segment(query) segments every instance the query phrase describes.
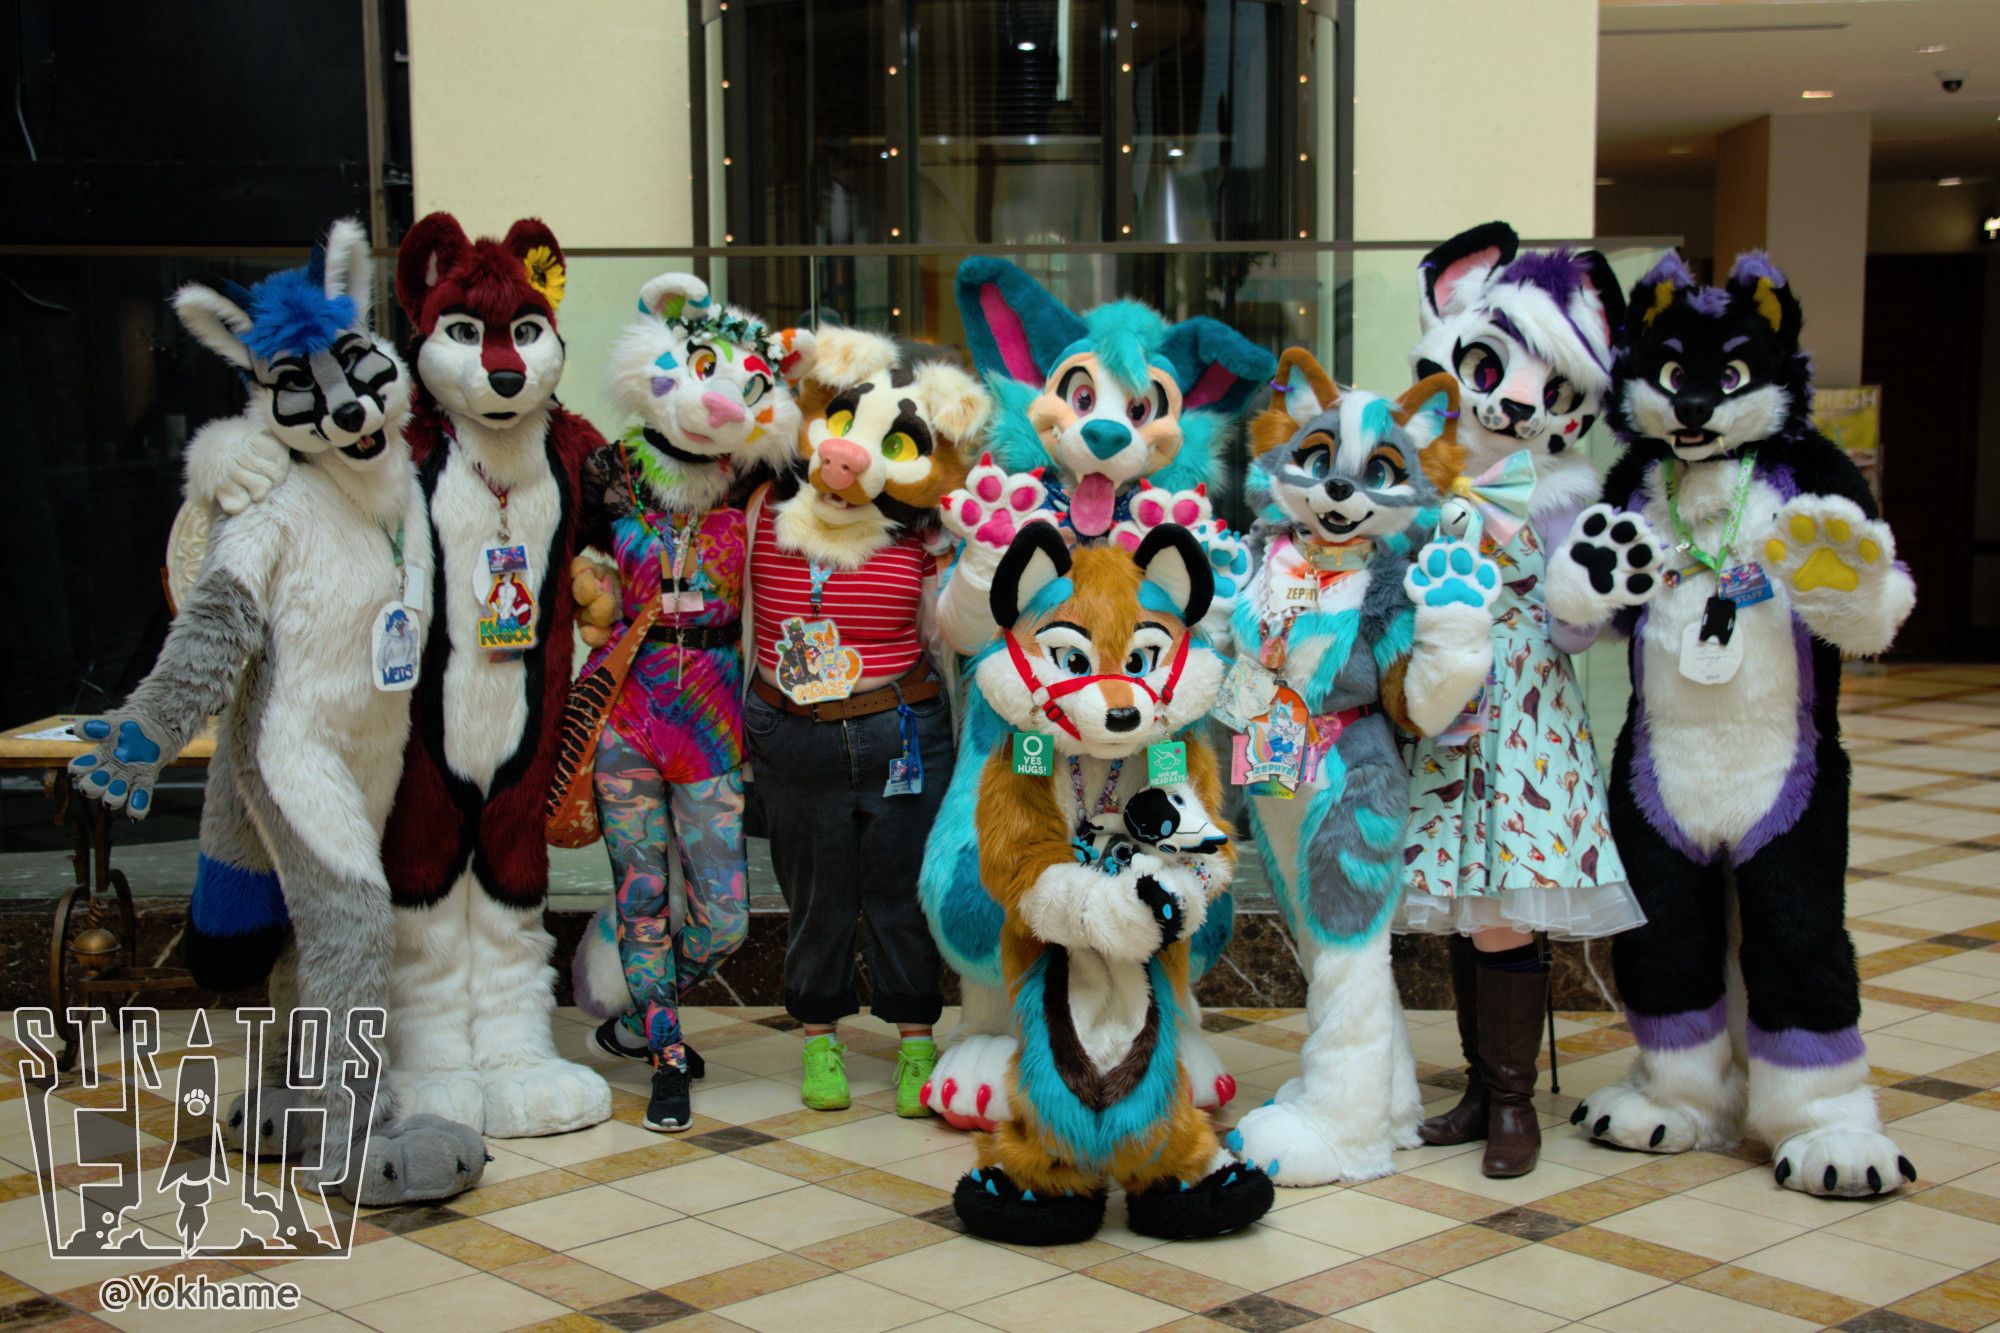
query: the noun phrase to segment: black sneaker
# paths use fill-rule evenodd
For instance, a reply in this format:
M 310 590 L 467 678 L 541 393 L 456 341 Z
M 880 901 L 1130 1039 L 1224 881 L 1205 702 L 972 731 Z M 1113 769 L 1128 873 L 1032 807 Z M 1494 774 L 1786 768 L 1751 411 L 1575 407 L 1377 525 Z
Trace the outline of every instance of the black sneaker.
M 648 1048 L 630 1048 L 618 1039 L 623 1019 L 612 1018 L 599 1025 L 595 1032 L 595 1042 L 604 1052 L 619 1058 L 642 1060 L 651 1060 L 651 1054 Z M 705 1062 L 692 1047 L 684 1044 L 683 1048 L 690 1077 L 700 1079 L 705 1078 Z
M 652 1078 L 650 1096 L 643 1123 L 644 1128 L 658 1132 L 678 1132 L 686 1130 L 691 1122 L 690 1072 L 684 1067 L 663 1063 L 655 1067 Z

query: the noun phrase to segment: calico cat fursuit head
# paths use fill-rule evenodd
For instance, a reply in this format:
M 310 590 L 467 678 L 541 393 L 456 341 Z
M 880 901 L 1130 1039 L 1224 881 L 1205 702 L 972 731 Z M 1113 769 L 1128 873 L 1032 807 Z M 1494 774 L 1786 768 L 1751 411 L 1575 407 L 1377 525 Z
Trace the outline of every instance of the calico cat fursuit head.
M 1000 633 L 973 664 L 986 698 L 1018 739 L 1001 738 L 984 760 L 976 812 L 983 882 L 1001 911 L 1000 964 L 1019 1040 L 1008 1074 L 1008 1118 L 979 1144 L 979 1167 L 960 1181 L 953 1202 L 969 1231 L 1018 1245 L 1071 1243 L 1094 1235 L 1105 1214 L 1107 1181 L 1126 1189 L 1130 1227 L 1143 1234 L 1182 1239 L 1222 1234 L 1249 1225 L 1271 1207 L 1273 1187 L 1261 1170 L 1232 1161 L 1192 1097 L 1181 1055 L 1190 943 L 1234 871 L 1226 828 L 1192 844 L 1151 840 L 1150 822 L 1130 815 L 1180 798 L 1187 808 L 1219 808 L 1218 765 L 1197 731 L 1220 682 L 1221 662 L 1197 627 L 1212 595 L 1212 576 L 1199 542 L 1183 528 L 1162 526 L 1130 554 L 1113 543 L 1071 550 L 1054 526 L 1037 522 L 1018 535 L 994 575 L 990 601 Z M 1161 746 L 1183 757 L 1174 774 L 1154 771 Z M 1015 762 L 1023 740 L 1040 743 L 1041 763 Z
M 1611 777 L 1611 828 L 1648 921 L 1614 940 L 1614 968 L 1640 1055 L 1627 1082 L 1591 1093 L 1572 1118 L 1596 1139 L 1660 1153 L 1724 1147 L 1746 1134 L 1770 1145 L 1779 1183 L 1814 1194 L 1865 1196 L 1896 1189 L 1916 1172 L 1884 1132 L 1868 1077 L 1855 955 L 1843 923 L 1850 763 L 1840 743 L 1837 707 L 1842 657 L 1883 652 L 1914 605 L 1914 585 L 1854 463 L 1811 424 L 1811 368 L 1800 342 L 1802 311 L 1783 274 L 1759 252 L 1739 257 L 1723 287 L 1700 287 L 1676 255 L 1665 257 L 1634 289 L 1615 359 L 1611 415 L 1626 450 L 1607 478 L 1604 503 L 1584 512 L 1551 566 L 1549 607 L 1563 619 L 1627 633 L 1633 690 Z

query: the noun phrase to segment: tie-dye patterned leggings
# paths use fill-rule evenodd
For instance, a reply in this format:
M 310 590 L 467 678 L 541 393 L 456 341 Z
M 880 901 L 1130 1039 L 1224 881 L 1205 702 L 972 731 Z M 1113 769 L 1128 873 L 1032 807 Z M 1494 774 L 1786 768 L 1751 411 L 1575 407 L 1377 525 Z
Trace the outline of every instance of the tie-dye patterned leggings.
M 682 1043 L 677 1007 L 687 990 L 709 975 L 742 943 L 747 925 L 743 781 L 740 769 L 699 782 L 668 784 L 650 758 L 606 725 L 596 754 L 594 782 L 600 820 L 614 875 L 621 961 L 635 1007 L 621 1021 L 657 1055 Z M 680 859 L 685 887 L 685 920 L 678 931 L 673 929 L 667 858 L 670 843 Z

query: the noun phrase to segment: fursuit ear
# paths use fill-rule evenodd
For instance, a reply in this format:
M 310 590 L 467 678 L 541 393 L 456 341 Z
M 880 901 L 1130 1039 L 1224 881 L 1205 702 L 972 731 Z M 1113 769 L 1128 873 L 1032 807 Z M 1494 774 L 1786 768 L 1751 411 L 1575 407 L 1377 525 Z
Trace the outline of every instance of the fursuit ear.
M 1018 620 L 1021 612 L 1045 587 L 1068 574 L 1072 565 L 1069 548 L 1054 524 L 1037 521 L 1025 525 L 1016 535 L 1001 559 L 992 580 L 989 598 L 996 625 L 1002 629 L 1010 629 Z
M 1790 289 L 1785 275 L 1762 250 L 1753 250 L 1737 256 L 1725 287 L 1732 298 L 1748 307 L 1769 324 L 1781 345 L 1796 348 L 1802 327 L 1802 309 Z
M 1333 406 L 1340 396 L 1338 387 L 1309 351 L 1301 347 L 1287 348 L 1279 358 L 1272 398 L 1266 408 L 1250 422 L 1247 441 L 1253 456 L 1259 456 L 1288 443 L 1296 431 Z
M 399 247 L 395 287 L 398 302 L 413 325 L 422 330 L 422 311 L 427 297 L 443 276 L 459 264 L 470 250 L 471 244 L 457 219 L 449 213 L 436 212 L 426 216 L 409 229 Z
M 687 311 L 699 312 L 707 310 L 712 304 L 707 283 L 692 273 L 669 272 L 651 279 L 641 287 L 638 299 L 639 312 L 666 321 L 677 320 Z
M 1392 414 L 1416 447 L 1425 476 L 1442 492 L 1447 490 L 1465 468 L 1465 452 L 1456 439 L 1460 403 L 1456 376 L 1443 371 L 1420 380 L 1397 398 Z
M 1613 346 L 1617 332 L 1624 324 L 1626 309 L 1624 295 L 1608 259 L 1600 252 L 1592 249 L 1578 251 L 1576 258 L 1586 269 L 1588 275 L 1584 285 L 1601 306 L 1605 349 Z
M 366 232 L 358 220 L 350 218 L 336 221 L 330 229 L 322 251 L 324 292 L 329 300 L 345 297 L 355 306 L 358 325 L 368 325 L 372 308 L 373 282 L 372 261 Z
M 1698 284 L 1677 250 L 1668 250 L 1634 285 L 1625 306 L 1625 331 L 1628 338 L 1635 339 L 1649 329 L 1654 320 L 1670 306 L 1679 292 L 1696 288 Z
M 969 444 L 985 424 L 990 408 L 990 401 L 984 387 L 976 380 L 950 361 L 933 361 L 918 368 L 916 382 L 925 400 L 925 409 L 935 430 L 944 437 L 960 445 Z
M 1207 556 L 1190 530 L 1176 524 L 1165 524 L 1150 530 L 1133 555 L 1145 581 L 1165 591 L 1179 608 L 1182 620 L 1191 630 L 1205 616 L 1213 600 L 1214 576 Z
M 561 246 L 551 229 L 539 218 L 521 218 L 512 224 L 502 242 L 503 248 L 518 258 L 525 258 L 535 248 L 547 248 L 556 264 L 565 263 Z
M 1182 413 L 1211 409 L 1233 418 L 1255 392 L 1271 380 L 1276 365 L 1270 353 L 1231 328 L 1212 318 L 1196 317 L 1169 327 L 1158 349 L 1173 367 L 1182 395 Z
M 1518 238 L 1512 226 L 1497 220 L 1462 232 L 1430 251 L 1419 265 L 1420 317 L 1425 330 L 1440 319 L 1464 310 L 1482 289 L 1495 270 L 1512 261 L 1518 251 Z
M 956 273 L 956 295 L 974 367 L 982 376 L 999 374 L 1041 390 L 1064 351 L 1088 334 L 1083 320 L 1060 303 L 1024 271 L 1004 259 L 975 256 L 962 262 Z
M 189 283 L 178 290 L 172 300 L 176 314 L 191 334 L 212 351 L 239 369 L 248 370 L 254 360 L 245 340 L 253 325 L 251 318 L 235 303 L 209 287 L 196 283 Z

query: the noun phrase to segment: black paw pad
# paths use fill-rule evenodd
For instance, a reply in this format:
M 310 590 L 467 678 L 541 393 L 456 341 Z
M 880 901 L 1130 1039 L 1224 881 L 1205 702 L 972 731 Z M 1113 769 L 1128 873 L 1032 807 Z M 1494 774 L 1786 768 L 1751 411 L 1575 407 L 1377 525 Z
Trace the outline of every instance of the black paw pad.
M 1581 530 L 1585 536 L 1594 538 L 1600 536 L 1604 531 L 1607 525 L 1607 518 L 1601 513 L 1591 513 L 1584 517 L 1581 524 Z
M 1658 1148 L 1666 1134 L 1666 1128 L 1665 1124 L 1659 1124 L 1655 1129 L 1650 1137 L 1649 1146 Z
M 1627 589 L 1635 595 L 1643 595 L 1651 589 L 1654 581 L 1651 575 L 1644 573 L 1635 573 L 1627 577 Z
M 1587 1104 L 1579 1103 L 1572 1111 L 1568 1121 L 1573 1125 L 1580 1124 L 1588 1113 Z
M 383 1166 L 383 1179 L 394 1182 L 397 1178 L 397 1174 L 392 1162 L 385 1162 Z
M 1775 1178 L 1777 1183 L 1781 1185 L 1787 1180 L 1792 1172 L 1792 1165 L 1788 1158 L 1781 1158 L 1777 1164 L 1775 1170 Z
M 1635 569 L 1643 568 L 1650 565 L 1654 557 L 1654 551 L 1649 544 L 1642 542 L 1629 547 L 1628 556 L 1628 563 Z
M 1602 1136 L 1607 1130 L 1610 1124 L 1611 1118 L 1607 1113 L 1598 1118 L 1591 1131 L 1593 1136 Z
M 1638 537 L 1638 528 L 1628 519 L 1620 519 L 1611 526 L 1610 533 L 1613 540 L 1621 544 L 1630 544 Z
M 1163 948 L 1177 940 L 1184 931 L 1184 915 L 1177 900 L 1161 886 L 1153 876 L 1147 875 L 1139 878 L 1136 887 L 1137 896 L 1148 907 L 1161 930 Z
M 1829 1165 L 1825 1170 L 1822 1181 L 1823 1187 L 1826 1191 L 1830 1192 L 1836 1189 L 1838 1185 L 1838 1171 L 1833 1165 Z
M 1917 1170 L 1907 1157 L 1899 1156 L 1897 1162 L 1899 1172 L 1910 1182 L 1914 1183 L 1918 1178 Z
M 1615 572 L 1618 562 L 1617 552 L 1611 548 L 1578 542 L 1571 547 L 1571 558 L 1587 571 L 1592 588 L 1600 594 L 1608 594 L 1613 590 Z

